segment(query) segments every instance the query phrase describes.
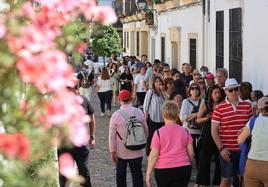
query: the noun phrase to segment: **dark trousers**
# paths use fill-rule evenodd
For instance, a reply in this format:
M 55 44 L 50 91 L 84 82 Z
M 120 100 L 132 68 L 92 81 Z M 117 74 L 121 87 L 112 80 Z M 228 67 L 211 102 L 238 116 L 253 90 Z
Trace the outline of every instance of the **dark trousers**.
M 118 162 L 116 165 L 116 177 L 117 187 L 125 187 L 127 186 L 126 182 L 126 178 L 127 170 L 126 172 L 127 166 L 128 163 L 129 165 L 132 177 L 133 187 L 143 187 L 143 182 L 142 163 L 142 157 L 138 157 L 140 158 L 132 159 L 124 159 L 118 158 Z
M 112 94 L 112 90 L 110 90 L 106 92 L 98 92 L 98 94 L 100 101 L 101 112 L 104 113 L 105 111 L 105 104 L 107 105 L 107 109 L 110 110 L 111 110 Z
M 155 169 L 155 177 L 157 185 L 157 187 L 187 187 L 189 183 L 191 175 L 191 166 L 183 166 L 181 167 L 172 168 L 164 169 Z
M 152 138 L 155 131 L 160 128 L 164 126 L 166 124 L 163 122 L 160 123 L 152 121 L 149 115 L 148 114 L 147 122 L 149 134 L 147 140 L 146 149 L 146 153 L 147 157 L 149 155 L 151 150 L 150 147 Z
M 201 138 L 200 143 L 201 145 L 198 147 L 199 151 L 199 160 L 198 171 L 197 176 L 196 183 L 202 185 L 210 186 L 210 171 L 212 159 L 212 155 L 214 158 L 215 164 L 215 168 L 213 181 L 212 184 L 215 185 L 220 185 L 221 180 L 220 165 L 219 155 L 217 147 L 214 142 L 212 138 L 208 138 L 204 137 L 205 138 Z
M 137 92 L 138 106 L 143 106 L 144 101 L 146 93 L 147 92 Z
M 193 141 L 193 145 L 195 156 L 195 160 L 196 166 L 198 169 L 199 159 L 199 150 L 197 145 L 199 136 L 201 135 L 199 134 L 191 134 Z
M 82 184 L 81 185 L 85 187 L 91 187 L 90 175 L 89 168 L 89 151 L 88 146 L 81 146 L 83 147 L 66 148 L 62 148 L 57 150 L 58 154 L 58 158 L 61 154 L 66 153 L 70 153 L 75 161 L 77 165 L 79 173 L 79 175 L 80 175 L 84 178 L 85 182 Z M 67 181 L 65 177 L 60 174 L 59 175 L 60 187 L 65 187 Z

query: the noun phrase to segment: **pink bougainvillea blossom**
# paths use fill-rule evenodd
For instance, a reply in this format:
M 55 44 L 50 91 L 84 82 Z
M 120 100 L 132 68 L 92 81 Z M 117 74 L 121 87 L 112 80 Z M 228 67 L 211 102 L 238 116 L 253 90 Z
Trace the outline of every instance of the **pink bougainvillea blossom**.
M 98 6 L 91 8 L 89 12 L 94 15 L 92 19 L 96 22 L 98 22 L 102 24 L 107 25 L 114 23 L 117 21 L 117 17 L 115 13 L 113 8 L 109 6 Z M 85 13 L 86 17 L 88 15 L 87 12 Z
M 59 171 L 61 174 L 62 175 L 66 177 L 67 178 L 74 178 L 76 176 L 76 172 L 73 158 L 72 157 L 69 153 L 64 153 L 59 156 Z
M 9 157 L 16 157 L 25 162 L 28 161 L 29 157 L 29 152 L 30 142 L 24 134 L 20 133 L 15 133 L 17 134 L 0 134 L 0 151 L 4 153 L 4 155 L 5 155 Z
M 0 22 L 0 39 L 4 37 L 6 33 L 6 28 L 4 24 Z
M 44 124 L 51 126 L 52 125 L 57 125 L 55 126 L 66 124 L 70 126 L 70 130 L 71 140 L 74 145 L 79 147 L 83 145 L 87 145 L 89 139 L 88 128 L 86 124 L 89 120 L 88 116 L 85 115 L 85 111 L 81 104 L 82 104 L 83 100 L 80 96 L 75 94 L 71 92 L 66 91 L 59 93 L 61 95 L 54 95 L 51 100 L 45 103 L 42 108 L 46 115 L 40 115 L 40 121 Z
M 71 66 L 66 63 L 66 56 L 63 52 L 56 50 L 48 50 L 44 52 L 34 55 L 30 54 L 26 49 L 19 54 L 21 57 L 16 64 L 18 70 L 23 81 L 34 84 L 40 92 L 45 93 L 54 91 L 59 92 L 68 86 L 74 86 L 75 84 L 72 78 L 73 74 L 73 70 Z

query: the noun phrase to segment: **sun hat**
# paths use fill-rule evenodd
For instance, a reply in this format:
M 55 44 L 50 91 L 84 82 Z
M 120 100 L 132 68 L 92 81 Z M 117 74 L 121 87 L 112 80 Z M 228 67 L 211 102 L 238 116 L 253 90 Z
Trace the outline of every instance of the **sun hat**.
M 224 89 L 226 89 L 238 87 L 240 86 L 236 80 L 235 78 L 230 78 L 225 81 L 225 85 Z
M 258 100 L 258 109 L 262 109 L 268 106 L 268 97 L 262 97 L 262 98 Z

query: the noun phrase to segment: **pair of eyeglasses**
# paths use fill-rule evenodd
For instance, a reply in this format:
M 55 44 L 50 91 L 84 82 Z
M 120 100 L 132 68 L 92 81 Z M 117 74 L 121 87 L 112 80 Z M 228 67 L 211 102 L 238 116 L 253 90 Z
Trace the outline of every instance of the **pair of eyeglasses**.
M 168 71 L 170 70 L 167 70 L 163 72 L 167 73 L 170 72 Z
M 202 81 L 197 82 L 200 84 L 204 84 L 206 82 Z
M 191 90 L 195 90 L 199 91 L 200 90 L 196 87 L 192 87 Z
M 228 89 L 228 92 L 232 93 L 233 91 L 237 92 L 239 89 L 239 87 L 235 87 L 237 88 Z

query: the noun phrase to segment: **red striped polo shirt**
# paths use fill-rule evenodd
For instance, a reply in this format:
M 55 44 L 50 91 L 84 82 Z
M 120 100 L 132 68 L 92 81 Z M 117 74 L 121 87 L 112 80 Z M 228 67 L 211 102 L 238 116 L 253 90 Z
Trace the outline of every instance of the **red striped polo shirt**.
M 238 104 L 236 107 L 226 99 L 223 102 L 216 106 L 212 116 L 212 122 L 215 123 L 219 124 L 219 135 L 224 148 L 226 148 L 232 152 L 236 152 L 240 151 L 239 144 L 238 146 L 237 140 L 238 134 L 240 130 L 244 127 L 253 114 L 251 104 L 249 101 L 242 101 L 240 98 Z

